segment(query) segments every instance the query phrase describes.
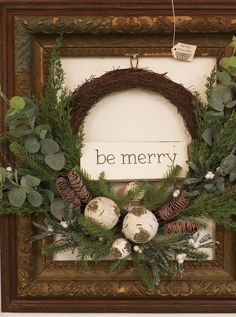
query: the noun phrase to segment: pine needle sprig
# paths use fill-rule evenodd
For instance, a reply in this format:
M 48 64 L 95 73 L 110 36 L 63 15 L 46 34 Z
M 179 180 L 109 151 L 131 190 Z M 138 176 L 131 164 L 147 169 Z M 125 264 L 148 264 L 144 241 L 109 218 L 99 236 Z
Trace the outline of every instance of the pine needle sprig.
M 221 162 L 223 158 L 224 158 L 231 153 L 233 149 L 236 144 L 236 112 L 233 112 L 230 117 L 224 124 L 220 131 L 220 132 L 213 145 L 211 152 L 211 154 L 208 160 L 212 168 L 217 168 Z
M 55 254 L 64 253 L 62 252 L 70 251 L 74 252 L 76 248 L 76 244 L 69 240 L 65 239 L 61 239 L 57 241 L 52 242 L 54 243 L 47 244 L 42 247 L 42 254 L 46 256 L 51 256 Z
M 153 276 L 152 268 L 149 262 L 142 260 L 138 255 L 134 255 L 133 257 L 133 261 L 134 267 L 139 276 L 141 281 L 143 282 L 146 287 L 150 289 L 154 289 L 155 288 L 155 284 Z
M 226 228 L 230 228 L 236 230 L 236 222 L 233 218 L 236 214 L 236 190 L 232 187 L 228 187 L 224 193 L 220 195 L 216 195 L 215 193 L 203 193 L 197 198 L 193 201 L 191 205 L 187 206 L 181 213 L 180 218 L 185 218 L 188 216 L 196 218 L 209 217 L 213 219 L 218 223 L 225 226 Z
M 124 196 L 120 198 L 118 204 L 121 209 L 126 211 L 128 205 L 133 202 L 144 193 L 147 187 L 147 183 L 145 182 L 141 182 L 135 187 L 127 192 Z
M 110 230 L 105 228 L 97 223 L 91 219 L 83 216 L 82 215 L 79 219 L 79 225 L 84 229 L 86 233 L 93 237 L 93 238 L 98 239 L 100 238 L 101 241 L 112 244 L 119 236 L 120 238 L 120 234 L 116 233 L 116 231 Z
M 155 244 L 158 248 L 165 248 L 170 247 L 181 242 L 183 242 L 185 243 L 187 239 L 188 239 L 190 235 L 185 233 L 176 233 L 164 234 L 158 233 L 151 242 L 151 245 Z
M 123 270 L 125 268 L 127 260 L 123 259 L 121 259 L 119 260 L 114 261 L 110 264 L 109 269 L 109 271 L 112 272 L 119 272 Z
M 213 89 L 216 82 L 217 76 L 216 77 L 217 71 L 216 67 L 214 67 L 210 74 L 206 79 L 206 83 L 205 86 L 206 87 L 205 94 L 207 98 L 207 102 L 209 103 L 209 100 L 211 96 L 212 92 Z
M 51 54 L 47 87 L 45 97 L 41 100 L 40 105 L 43 115 L 45 119 L 51 127 L 51 131 L 53 138 L 60 146 L 61 151 L 64 153 L 66 160 L 65 169 L 70 170 L 77 164 L 80 162 L 81 152 L 84 134 L 80 132 L 79 134 L 73 132 L 71 125 L 71 102 L 72 96 L 64 86 L 64 72 L 61 63 L 60 57 L 61 37 L 56 42 Z
M 176 179 L 180 174 L 182 169 L 180 166 L 176 165 L 171 168 L 170 169 L 162 180 L 158 188 L 156 186 L 149 183 L 149 184 L 145 193 L 144 198 L 144 205 L 147 209 L 154 210 L 159 208 L 169 199 L 172 192 L 171 190 L 171 186 L 175 183 Z

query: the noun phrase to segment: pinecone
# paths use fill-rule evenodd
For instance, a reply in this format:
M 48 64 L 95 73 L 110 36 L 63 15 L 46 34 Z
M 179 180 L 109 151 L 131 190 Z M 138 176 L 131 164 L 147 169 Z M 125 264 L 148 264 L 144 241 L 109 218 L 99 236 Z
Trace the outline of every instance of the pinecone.
M 188 221 L 179 220 L 179 221 L 172 222 L 164 225 L 164 232 L 167 233 L 192 233 L 192 234 L 197 232 L 199 228 L 198 229 L 198 225 L 192 222 Z
M 79 209 L 81 206 L 81 202 L 72 188 L 67 177 L 58 177 L 56 181 L 56 186 L 58 191 L 61 195 L 64 201 L 69 204 L 72 203 L 74 207 Z
M 77 195 L 83 203 L 87 204 L 92 198 L 91 194 L 89 192 L 81 179 L 79 175 L 76 171 L 69 171 L 67 175 L 71 186 Z
M 158 215 L 161 219 L 165 220 L 169 220 L 173 218 L 178 215 L 181 211 L 183 209 L 189 204 L 189 200 L 183 197 L 179 197 L 168 203 L 163 206 L 162 208 L 155 212 L 155 214 L 158 218 Z

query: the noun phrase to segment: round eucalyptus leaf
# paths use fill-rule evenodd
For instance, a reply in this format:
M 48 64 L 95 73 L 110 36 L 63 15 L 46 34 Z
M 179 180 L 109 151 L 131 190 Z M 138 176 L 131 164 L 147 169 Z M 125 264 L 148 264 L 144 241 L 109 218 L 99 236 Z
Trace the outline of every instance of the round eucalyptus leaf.
M 39 185 L 41 181 L 40 179 L 34 176 L 27 174 L 25 177 L 25 181 L 28 186 L 34 187 Z
M 22 97 L 18 96 L 15 96 L 11 98 L 10 101 L 10 107 L 15 110 L 18 111 L 22 110 L 23 108 L 24 110 L 25 105 L 25 101 Z
M 60 198 L 55 198 L 51 204 L 50 207 L 50 211 L 52 215 L 56 218 L 60 220 L 64 217 L 65 211 L 65 207 L 66 207 L 63 200 Z
M 230 173 L 230 177 L 229 178 L 230 182 L 234 182 L 236 179 L 236 166 Z
M 34 136 L 29 136 L 26 140 L 24 145 L 25 147 L 25 148 L 28 152 L 33 154 L 38 152 L 40 148 L 40 143 L 36 137 Z
M 65 158 L 63 154 L 61 153 L 55 153 L 57 154 L 52 154 L 46 155 L 45 159 L 45 163 L 51 168 L 54 170 L 59 171 L 64 167 L 65 163 Z
M 43 125 L 38 125 L 35 129 L 35 133 L 42 139 L 44 139 L 45 138 L 48 131 L 50 131 L 50 126 L 46 124 L 41 124 Z
M 28 185 L 26 181 L 26 177 L 24 176 L 22 176 L 20 180 L 20 184 L 22 188 L 23 186 L 24 191 L 27 193 L 29 193 L 32 189 L 32 187 Z
M 220 61 L 219 63 L 222 68 L 227 69 L 228 69 L 229 62 L 229 58 L 227 57 L 223 57 Z
M 236 68 L 236 56 L 232 56 L 228 58 L 228 65 L 229 67 L 233 67 Z
M 209 103 L 211 107 L 212 108 L 218 111 L 223 111 L 224 109 L 224 105 L 232 100 L 232 93 L 230 88 L 226 86 L 221 84 L 217 84 L 213 89 L 210 98 Z
M 41 205 L 43 201 L 42 195 L 39 192 L 35 191 L 30 191 L 27 197 L 28 201 L 33 207 L 37 207 L 41 206 Z
M 223 72 L 217 72 L 217 76 L 219 81 L 224 85 L 228 86 L 232 84 L 232 82 L 230 74 L 226 71 L 221 71 Z
M 52 203 L 54 199 L 54 194 L 52 190 L 48 189 L 44 189 L 44 191 L 47 196 L 49 201 Z
M 208 128 L 203 132 L 202 136 L 203 140 L 210 146 L 212 146 L 213 142 L 212 136 L 212 132 L 210 128 Z
M 9 190 L 8 195 L 8 199 L 11 205 L 15 206 L 16 207 L 20 207 L 24 204 L 26 197 L 26 193 L 20 188 L 13 188 Z
M 6 176 L 6 170 L 4 168 L 0 168 L 0 184 L 3 183 L 4 183 Z
M 59 151 L 59 147 L 58 143 L 54 141 L 55 140 L 48 138 L 44 138 L 46 139 L 41 140 L 41 151 L 43 155 L 55 154 L 56 153 Z

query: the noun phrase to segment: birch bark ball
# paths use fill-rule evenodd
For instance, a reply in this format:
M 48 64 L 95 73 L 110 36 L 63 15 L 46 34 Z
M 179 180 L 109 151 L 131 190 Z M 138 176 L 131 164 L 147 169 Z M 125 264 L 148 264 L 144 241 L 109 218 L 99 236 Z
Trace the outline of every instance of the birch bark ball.
M 87 205 L 84 212 L 84 216 L 92 219 L 99 224 L 108 229 L 111 229 L 116 226 L 120 216 L 120 210 L 116 203 L 110 199 L 105 197 L 97 197 L 93 199 L 92 199 Z
M 133 207 L 127 214 L 124 219 L 123 222 L 123 227 L 122 231 L 126 238 L 136 243 L 145 243 L 153 239 L 157 232 L 158 228 L 158 222 L 155 216 L 152 212 L 147 209 L 143 207 Z
M 130 255 L 132 249 L 130 244 L 126 239 L 122 238 L 119 238 L 115 240 L 111 248 L 110 252 L 113 257 L 117 259 L 121 259 L 125 258 L 129 255 Z

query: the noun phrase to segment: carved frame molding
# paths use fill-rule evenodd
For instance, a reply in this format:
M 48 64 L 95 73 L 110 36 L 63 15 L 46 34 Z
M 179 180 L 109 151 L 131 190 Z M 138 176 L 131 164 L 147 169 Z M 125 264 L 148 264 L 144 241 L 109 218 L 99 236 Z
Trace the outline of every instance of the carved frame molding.
M 236 311 L 236 295 L 235 264 L 236 254 L 234 248 L 235 235 L 221 228 L 217 228 L 217 238 L 221 243 L 215 261 L 208 261 L 199 265 L 195 263 L 189 264 L 185 280 L 163 281 L 159 287 L 152 291 L 148 290 L 138 281 L 136 276 L 132 271 L 132 266 L 128 266 L 126 272 L 117 276 L 105 274 L 106 262 L 93 266 L 95 274 L 86 274 L 81 272 L 76 262 L 63 263 L 45 259 L 39 254 L 40 242 L 32 248 L 30 241 L 33 231 L 30 217 L 5 216 L 1 220 L 2 273 L 3 311 L 21 311 L 126 312 L 204 312 L 223 311 L 232 312 Z M 115 11 L 113 16 L 79 15 L 62 15 L 52 16 L 50 9 L 46 15 L 34 15 L 34 11 L 24 16 L 21 12 L 2 9 L 4 20 L 2 34 L 8 30 L 8 39 L 2 35 L 2 56 L 8 63 L 2 70 L 2 80 L 8 94 L 21 94 L 30 90 L 41 93 L 45 84 L 46 67 L 50 50 L 55 36 L 60 33 L 65 33 L 65 38 L 62 50 L 62 56 L 97 55 L 132 55 L 135 51 L 142 55 L 168 55 L 170 50 L 171 36 L 173 24 L 172 18 L 168 15 L 152 16 L 116 16 Z M 198 43 L 197 56 L 214 56 L 218 59 L 228 50 L 227 45 L 236 29 L 236 19 L 233 15 L 221 16 L 177 16 L 177 38 L 188 39 L 188 43 Z M 99 273 L 103 277 L 99 279 L 95 276 Z

